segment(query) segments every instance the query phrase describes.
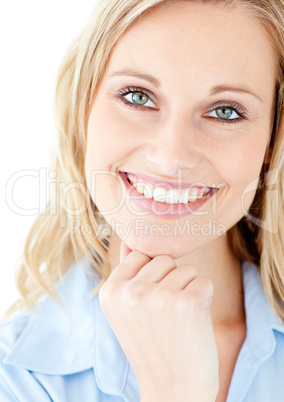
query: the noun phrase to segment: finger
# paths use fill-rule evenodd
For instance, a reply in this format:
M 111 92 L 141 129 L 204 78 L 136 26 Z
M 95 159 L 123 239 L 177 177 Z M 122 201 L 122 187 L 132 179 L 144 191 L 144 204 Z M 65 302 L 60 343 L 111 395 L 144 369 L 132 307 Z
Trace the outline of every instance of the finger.
M 126 256 L 132 252 L 132 251 L 126 244 L 126 243 L 122 241 L 121 243 L 120 252 L 120 263 L 125 259 L 123 258 L 128 257 Z
M 189 291 L 190 295 L 195 297 L 198 302 L 208 309 L 211 303 L 214 291 L 214 286 L 212 281 L 207 277 L 202 276 L 198 276 L 198 277 L 189 283 L 189 285 L 185 287 L 184 291 Z
M 135 277 L 136 275 L 144 265 L 148 263 L 151 259 L 150 257 L 136 250 L 132 250 L 125 244 L 121 244 L 120 264 L 113 270 L 111 274 L 111 278 L 117 280 L 129 280 Z
M 173 258 L 167 255 L 159 255 L 155 257 L 143 267 L 136 276 L 135 279 L 140 280 L 152 282 L 158 282 L 160 281 L 173 270 L 176 268 L 176 264 Z
M 182 290 L 186 288 L 196 277 L 197 276 L 197 272 L 195 268 L 191 266 L 186 264 L 182 264 L 175 268 L 175 269 L 168 273 L 168 275 L 163 278 L 159 283 L 162 287 L 168 288 L 170 290 Z

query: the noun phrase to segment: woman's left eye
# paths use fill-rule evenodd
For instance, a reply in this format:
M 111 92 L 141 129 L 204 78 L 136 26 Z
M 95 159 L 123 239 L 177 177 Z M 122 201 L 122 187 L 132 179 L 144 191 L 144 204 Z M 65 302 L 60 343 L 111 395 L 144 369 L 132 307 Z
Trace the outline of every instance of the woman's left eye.
M 217 108 L 206 114 L 206 115 L 220 120 L 220 119 L 224 121 L 229 120 L 239 120 L 242 116 L 242 112 L 237 112 L 234 108 L 227 106 L 224 106 Z

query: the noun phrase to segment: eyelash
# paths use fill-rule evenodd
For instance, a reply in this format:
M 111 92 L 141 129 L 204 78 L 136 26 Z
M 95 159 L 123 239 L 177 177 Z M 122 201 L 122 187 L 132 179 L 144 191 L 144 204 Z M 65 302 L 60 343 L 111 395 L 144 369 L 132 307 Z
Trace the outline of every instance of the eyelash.
M 152 97 L 154 97 L 152 93 L 144 88 L 138 87 L 132 87 L 128 86 L 120 90 L 116 94 L 116 98 L 125 104 L 130 108 L 137 110 L 144 111 L 153 111 L 157 110 L 156 108 L 139 105 L 130 102 L 126 100 L 125 96 L 131 93 L 139 92 L 147 96 L 153 103 Z M 231 103 L 221 104 L 216 105 L 216 103 L 213 108 L 206 113 L 212 112 L 218 109 L 229 108 L 239 115 L 239 117 L 234 119 L 223 119 L 209 116 L 209 118 L 213 119 L 221 123 L 229 124 L 233 124 L 243 120 L 247 119 L 246 114 L 240 106 L 234 102 Z

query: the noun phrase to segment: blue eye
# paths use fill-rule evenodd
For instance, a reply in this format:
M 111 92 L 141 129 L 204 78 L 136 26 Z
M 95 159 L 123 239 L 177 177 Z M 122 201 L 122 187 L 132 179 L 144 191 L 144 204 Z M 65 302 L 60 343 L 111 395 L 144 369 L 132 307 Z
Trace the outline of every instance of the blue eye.
M 146 104 L 148 100 L 148 96 L 145 94 L 141 92 L 135 92 L 131 94 L 131 100 L 135 103 L 139 104 L 140 105 L 144 105 Z
M 124 88 L 117 92 L 115 97 L 120 101 L 127 105 L 130 109 L 131 108 L 142 111 L 151 111 L 160 109 L 156 105 L 152 100 L 156 96 L 152 92 L 140 87 L 133 87 L 127 86 L 129 87 Z
M 233 102 L 233 104 L 229 105 L 222 105 L 214 109 L 207 113 L 206 112 L 206 116 L 208 116 L 221 123 L 236 123 L 242 120 L 246 119 L 245 112 L 242 107 L 237 104 L 238 103 Z
M 233 109 L 231 107 L 225 106 L 224 107 L 220 107 L 217 109 L 212 110 L 212 112 L 216 113 L 217 117 L 221 119 L 228 120 L 234 120 L 241 116 Z M 215 117 L 214 115 L 213 117 Z
M 123 95 L 124 99 L 133 104 L 139 106 L 143 106 L 152 108 L 156 108 L 156 105 L 154 104 L 146 93 L 138 91 L 133 91 L 129 92 L 125 95 Z

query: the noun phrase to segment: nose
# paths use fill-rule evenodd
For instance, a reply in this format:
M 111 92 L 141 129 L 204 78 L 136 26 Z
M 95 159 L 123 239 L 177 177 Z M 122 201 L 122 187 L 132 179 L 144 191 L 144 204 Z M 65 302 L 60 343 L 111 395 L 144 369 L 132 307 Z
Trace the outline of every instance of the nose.
M 157 127 L 153 131 L 150 142 L 148 143 L 145 155 L 147 160 L 152 164 L 156 165 L 157 169 L 156 171 L 173 177 L 179 169 L 193 169 L 198 167 L 202 160 L 202 154 L 198 137 L 198 131 L 189 120 L 176 115 L 175 117 L 166 119 L 162 122 L 159 122 Z

